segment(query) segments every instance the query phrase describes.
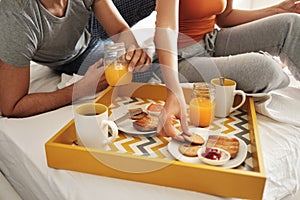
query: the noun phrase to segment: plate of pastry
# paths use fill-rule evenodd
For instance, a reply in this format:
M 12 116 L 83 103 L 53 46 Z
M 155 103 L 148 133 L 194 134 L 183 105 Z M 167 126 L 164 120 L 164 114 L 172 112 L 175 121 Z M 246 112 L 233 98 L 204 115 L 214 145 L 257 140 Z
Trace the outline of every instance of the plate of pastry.
M 168 146 L 168 150 L 173 157 L 178 160 L 183 162 L 197 164 L 204 164 L 209 165 L 201 160 L 199 156 L 199 151 L 204 148 L 218 148 L 222 149 L 226 151 L 230 154 L 230 158 L 227 162 L 222 165 L 219 165 L 219 167 L 228 168 L 234 168 L 238 166 L 243 163 L 247 155 L 247 146 L 245 142 L 235 136 L 229 136 L 221 134 L 217 134 L 212 132 L 207 129 L 199 128 L 190 128 L 190 132 L 194 138 L 198 138 L 198 141 L 200 140 L 199 138 L 201 137 L 203 141 L 201 142 L 195 142 L 196 139 L 192 140 L 185 138 L 185 142 L 180 142 L 173 139 L 169 142 Z
M 157 133 L 156 132 L 156 131 L 158 123 L 158 117 L 152 115 L 140 108 L 135 108 L 137 109 L 129 109 L 128 111 L 128 115 L 125 115 L 123 120 L 115 120 L 119 130 L 130 135 L 137 136 L 151 136 Z

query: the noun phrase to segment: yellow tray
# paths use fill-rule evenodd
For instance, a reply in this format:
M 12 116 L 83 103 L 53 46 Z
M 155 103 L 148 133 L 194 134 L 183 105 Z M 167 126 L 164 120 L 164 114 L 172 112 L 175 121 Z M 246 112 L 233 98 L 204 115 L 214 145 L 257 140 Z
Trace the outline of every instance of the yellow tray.
M 135 148 L 125 148 L 118 144 L 122 139 L 127 140 L 127 147 L 134 142 L 142 142 L 143 138 L 135 137 L 130 141 L 125 133 L 121 132 L 119 138 L 111 146 L 111 150 L 107 151 L 100 150 L 74 145 L 76 138 L 74 122 L 73 119 L 45 144 L 46 153 L 48 166 L 53 168 L 70 170 L 142 182 L 207 193 L 221 196 L 252 199 L 261 199 L 263 194 L 266 179 L 257 127 L 256 116 L 253 99 L 248 97 L 246 103 L 237 116 L 245 115 L 247 122 L 246 127 L 242 127 L 243 131 L 248 133 L 246 136 L 249 141 L 247 163 L 246 161 L 239 167 L 232 169 L 228 169 L 206 165 L 198 164 L 184 163 L 164 155 L 166 151 L 157 152 L 155 156 L 148 154 L 140 154 L 130 151 Z M 161 85 L 142 84 L 132 83 L 132 84 L 115 88 L 111 87 L 107 88 L 95 101 L 106 105 L 112 109 L 116 106 L 115 102 L 120 103 L 120 99 L 133 98 L 136 104 L 141 104 L 151 101 L 164 101 L 166 98 L 166 88 Z M 165 148 L 170 138 L 158 137 L 154 139 L 160 143 L 151 149 Z M 191 89 L 183 88 L 187 103 L 190 101 Z M 232 131 L 232 128 L 228 128 L 229 123 L 222 123 L 227 128 L 224 132 Z M 218 122 L 211 128 L 222 128 Z M 230 117 L 225 120 L 232 122 L 235 117 Z M 119 145 L 124 151 L 117 148 Z

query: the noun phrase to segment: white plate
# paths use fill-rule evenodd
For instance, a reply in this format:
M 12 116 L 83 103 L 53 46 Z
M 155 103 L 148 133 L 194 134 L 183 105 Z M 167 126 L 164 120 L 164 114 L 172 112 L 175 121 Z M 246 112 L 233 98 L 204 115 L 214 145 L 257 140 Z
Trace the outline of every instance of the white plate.
M 173 139 L 169 142 L 168 146 L 168 150 L 173 157 L 180 161 L 190 163 L 199 164 L 203 164 L 208 165 L 203 162 L 197 157 L 191 157 L 185 156 L 179 152 L 179 147 L 182 143 L 177 141 Z M 247 147 L 246 143 L 242 140 L 234 136 L 229 136 L 225 135 L 228 137 L 233 137 L 238 139 L 239 141 L 239 151 L 236 157 L 230 160 L 226 163 L 223 165 L 218 167 L 227 168 L 233 168 L 238 166 L 243 163 L 247 155 Z M 206 129 L 192 128 L 191 127 L 190 131 L 197 134 L 201 135 L 205 140 L 205 142 L 206 142 L 209 135 L 214 135 L 208 132 L 210 131 Z
M 119 130 L 124 132 L 130 135 L 135 136 L 151 136 L 155 134 L 156 134 L 156 130 L 152 131 L 140 131 L 136 130 L 133 126 L 133 121 L 130 119 L 126 119 L 128 120 L 125 120 L 117 124 Z

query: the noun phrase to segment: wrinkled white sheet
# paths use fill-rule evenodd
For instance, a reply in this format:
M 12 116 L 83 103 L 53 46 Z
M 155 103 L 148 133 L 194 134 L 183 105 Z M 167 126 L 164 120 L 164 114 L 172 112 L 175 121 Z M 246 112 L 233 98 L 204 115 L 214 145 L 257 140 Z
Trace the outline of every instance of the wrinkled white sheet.
M 300 140 L 300 127 L 295 126 L 290 124 L 282 123 L 271 119 L 265 116 L 258 115 L 258 131 L 260 136 L 263 155 L 263 158 L 265 165 L 267 179 L 265 187 L 265 192 L 264 199 L 268 200 L 271 199 L 286 199 L 294 194 L 299 190 L 300 182 L 300 148 L 299 144 Z
M 256 103 L 256 111 L 261 114 L 277 121 L 285 123 L 294 125 L 300 127 L 300 114 L 299 110 L 300 102 L 300 88 L 299 84 L 291 75 L 287 68 L 284 68 L 285 72 L 290 75 L 291 82 L 290 87 L 278 90 L 273 91 L 267 94 L 262 98 L 264 101 Z

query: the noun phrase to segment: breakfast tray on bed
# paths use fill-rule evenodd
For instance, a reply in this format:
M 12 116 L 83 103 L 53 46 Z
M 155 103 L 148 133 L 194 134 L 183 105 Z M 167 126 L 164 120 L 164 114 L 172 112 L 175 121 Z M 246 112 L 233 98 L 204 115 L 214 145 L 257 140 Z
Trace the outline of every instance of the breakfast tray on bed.
M 109 146 L 109 150 L 98 150 L 76 145 L 76 137 L 74 121 L 72 120 L 45 144 L 48 167 L 82 172 L 118 178 L 166 186 L 223 196 L 251 199 L 261 199 L 262 197 L 266 178 L 263 163 L 261 150 L 257 128 L 257 123 L 253 99 L 249 97 L 242 109 L 236 111 L 226 118 L 215 119 L 209 130 L 227 135 L 233 135 L 244 141 L 247 146 L 246 158 L 240 165 L 231 169 L 200 164 L 187 163 L 176 160 L 168 150 L 168 144 L 171 139 L 163 137 L 158 137 L 152 134 L 146 135 L 133 134 L 120 131 L 117 139 Z M 107 105 L 109 108 L 111 118 L 115 113 L 114 111 L 126 108 L 144 107 L 150 103 L 157 102 L 163 102 L 166 98 L 166 88 L 161 85 L 133 83 L 128 85 L 119 87 L 109 87 L 94 101 Z M 190 101 L 191 89 L 187 88 L 183 88 L 187 104 Z M 175 122 L 175 127 L 180 130 L 180 124 Z

